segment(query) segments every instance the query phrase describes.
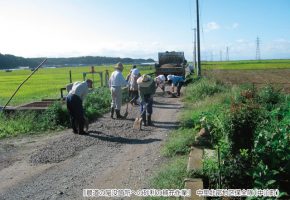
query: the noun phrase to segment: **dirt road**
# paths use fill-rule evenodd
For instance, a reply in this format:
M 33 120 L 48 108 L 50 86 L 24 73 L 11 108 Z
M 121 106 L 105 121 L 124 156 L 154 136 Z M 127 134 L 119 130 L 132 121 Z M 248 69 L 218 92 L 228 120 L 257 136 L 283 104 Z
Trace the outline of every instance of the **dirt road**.
M 85 188 L 103 189 L 110 188 L 125 189 L 123 188 L 136 189 L 148 188 L 148 181 L 154 172 L 158 171 L 159 167 L 165 158 L 160 155 L 160 149 L 164 142 L 170 129 L 176 128 L 178 125 L 177 118 L 178 112 L 182 105 L 178 99 L 174 98 L 165 98 L 158 94 L 155 98 L 153 120 L 155 127 L 145 127 L 140 131 L 134 131 L 132 128 L 134 118 L 139 114 L 138 107 L 133 107 L 129 106 L 129 115 L 127 120 L 112 120 L 107 114 L 94 123 L 90 125 L 90 134 L 86 136 L 72 134 L 70 130 L 60 132 L 47 135 L 34 136 L 30 136 L 14 139 L 7 139 L 0 141 L 0 199 L 83 199 L 82 193 Z M 135 196 L 130 199 L 136 199 Z

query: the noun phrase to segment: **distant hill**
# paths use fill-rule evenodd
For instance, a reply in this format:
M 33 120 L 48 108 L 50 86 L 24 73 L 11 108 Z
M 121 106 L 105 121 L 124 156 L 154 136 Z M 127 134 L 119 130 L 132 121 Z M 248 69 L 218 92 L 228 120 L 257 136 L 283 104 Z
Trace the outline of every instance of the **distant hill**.
M 46 61 L 45 65 L 52 66 L 59 66 L 72 65 L 70 66 L 79 65 L 103 65 L 114 64 L 118 62 L 121 62 L 125 64 L 131 64 L 150 63 L 155 61 L 152 59 L 137 59 L 127 58 L 111 57 L 89 56 L 85 56 L 83 57 L 59 58 L 48 58 L 47 63 Z M 36 67 L 44 58 L 25 58 L 6 54 L 4 55 L 0 53 L 0 69 L 15 68 L 22 66 Z

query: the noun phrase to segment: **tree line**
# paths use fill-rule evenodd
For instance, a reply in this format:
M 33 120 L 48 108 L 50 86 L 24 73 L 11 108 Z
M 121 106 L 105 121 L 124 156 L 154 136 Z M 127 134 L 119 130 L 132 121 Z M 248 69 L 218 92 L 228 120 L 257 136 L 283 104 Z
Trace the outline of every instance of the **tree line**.
M 46 63 L 44 65 L 53 66 L 75 65 L 103 65 L 114 64 L 118 62 L 121 62 L 125 64 L 135 64 L 153 62 L 155 61 L 152 59 L 139 59 L 127 58 L 113 57 L 91 56 L 85 56 L 81 57 L 59 58 L 48 58 Z M 37 66 L 44 58 L 27 58 L 6 54 L 5 55 L 0 53 L 0 69 L 11 69 L 16 68 L 22 66 L 28 66 L 32 68 Z

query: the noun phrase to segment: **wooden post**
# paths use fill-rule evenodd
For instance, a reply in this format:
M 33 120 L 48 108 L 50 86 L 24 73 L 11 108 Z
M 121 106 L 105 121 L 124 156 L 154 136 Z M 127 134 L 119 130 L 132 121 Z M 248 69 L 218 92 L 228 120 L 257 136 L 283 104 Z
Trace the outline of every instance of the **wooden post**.
M 72 83 L 72 77 L 71 70 L 69 70 L 69 82 Z
M 101 81 L 101 87 L 103 87 L 103 73 L 101 72 L 99 72 Z
M 105 86 L 107 86 L 108 88 L 109 84 L 108 86 L 109 78 L 109 72 L 110 71 L 106 70 L 105 79 Z

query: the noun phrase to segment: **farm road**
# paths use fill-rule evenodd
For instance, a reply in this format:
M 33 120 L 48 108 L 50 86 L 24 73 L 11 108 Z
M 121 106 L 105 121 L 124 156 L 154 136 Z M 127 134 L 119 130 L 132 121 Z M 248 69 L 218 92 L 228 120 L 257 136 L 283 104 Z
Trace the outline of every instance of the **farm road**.
M 127 120 L 112 120 L 107 113 L 96 122 L 90 125 L 90 132 L 89 136 L 84 136 L 72 134 L 69 130 L 47 135 L 34 136 L 12 139 L 7 139 L 0 141 L 0 199 L 82 199 L 82 190 L 86 188 L 103 189 L 107 188 L 128 189 L 137 189 L 148 188 L 148 181 L 152 174 L 157 171 L 164 158 L 160 156 L 160 149 L 164 142 L 170 129 L 178 127 L 177 115 L 182 105 L 178 99 L 174 98 L 165 98 L 158 94 L 155 98 L 153 122 L 154 121 L 156 127 L 145 127 L 139 132 L 132 129 L 133 122 L 135 118 L 139 113 L 139 107 L 133 107 L 129 106 L 129 114 Z M 122 107 L 123 113 L 126 107 Z M 135 196 L 130 199 L 137 199 Z

